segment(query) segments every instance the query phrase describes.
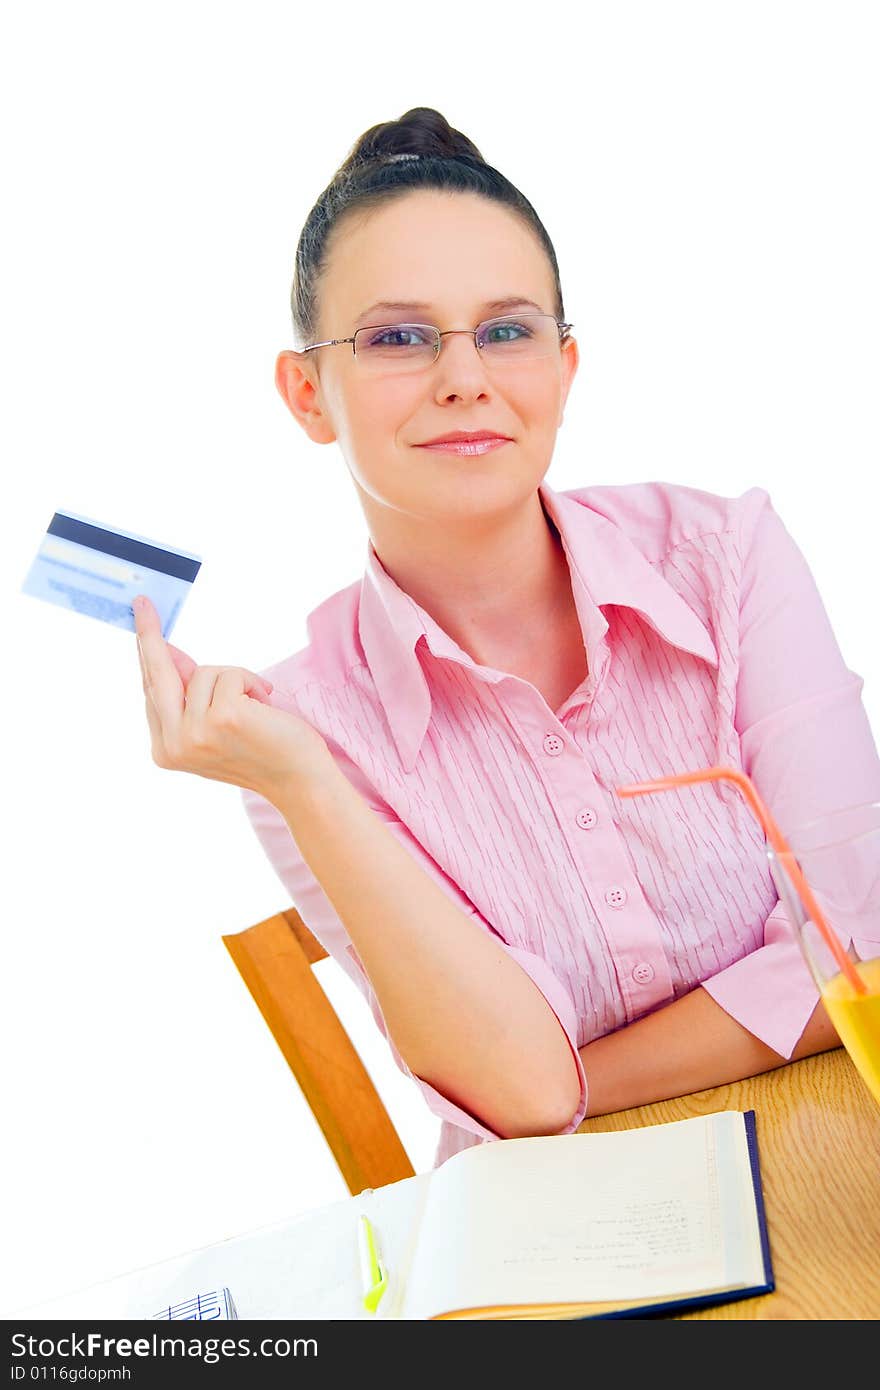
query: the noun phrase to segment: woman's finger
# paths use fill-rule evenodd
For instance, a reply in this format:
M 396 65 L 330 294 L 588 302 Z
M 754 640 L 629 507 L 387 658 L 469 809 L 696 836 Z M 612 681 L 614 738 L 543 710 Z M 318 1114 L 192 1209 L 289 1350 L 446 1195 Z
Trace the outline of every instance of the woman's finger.
M 132 605 L 146 691 L 154 703 L 165 739 L 177 728 L 184 708 L 184 686 L 162 635 L 158 613 L 148 598 L 137 596 Z
M 198 665 L 189 655 L 169 642 L 165 643 L 186 689 L 190 680 Z M 250 683 L 247 688 L 247 693 L 258 699 L 261 694 L 268 695 L 274 688 L 273 683 L 253 672 L 247 670 L 246 675 Z
M 268 683 L 255 673 L 244 668 L 208 666 L 196 667 L 188 682 L 186 690 L 184 721 L 191 726 L 195 719 L 203 718 L 220 695 L 226 698 L 232 698 L 243 693 L 263 703 L 270 704 L 269 693 L 265 688 Z
M 271 705 L 270 694 L 274 687 L 256 673 L 245 668 L 235 667 L 219 667 L 219 675 L 213 691 L 213 702 L 215 707 L 219 700 L 235 699 L 239 695 L 244 694 L 263 703 Z
M 256 673 L 245 668 L 239 668 L 242 673 L 245 683 L 245 693 L 254 698 L 262 699 L 266 703 L 270 703 L 268 697 L 274 689 L 273 683 L 260 676 Z
M 184 721 L 186 725 L 192 726 L 195 721 L 203 718 L 211 705 L 217 680 L 223 668 L 215 666 L 197 666 L 188 681 L 185 694 Z
M 165 642 L 168 650 L 185 687 L 188 685 L 191 676 L 197 667 L 197 663 L 186 653 L 172 644 Z
M 140 643 L 138 642 L 139 659 L 141 663 L 145 700 L 145 710 L 151 738 L 151 751 L 154 762 L 160 766 L 167 766 L 168 756 L 157 711 L 147 685 L 142 659 L 140 653 Z

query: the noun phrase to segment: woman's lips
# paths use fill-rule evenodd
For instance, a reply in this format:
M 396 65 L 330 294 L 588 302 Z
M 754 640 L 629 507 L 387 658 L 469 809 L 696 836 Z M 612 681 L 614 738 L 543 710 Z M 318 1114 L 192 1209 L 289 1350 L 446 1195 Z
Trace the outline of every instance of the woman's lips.
M 483 454 L 513 441 L 505 438 L 496 437 L 487 439 L 450 441 L 439 443 L 419 445 L 418 447 L 433 451 L 464 456 L 474 456 Z

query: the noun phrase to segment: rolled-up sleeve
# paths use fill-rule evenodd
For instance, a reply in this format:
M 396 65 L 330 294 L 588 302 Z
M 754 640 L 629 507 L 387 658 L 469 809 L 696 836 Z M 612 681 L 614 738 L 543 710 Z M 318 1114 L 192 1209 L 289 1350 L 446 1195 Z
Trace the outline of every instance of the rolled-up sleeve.
M 880 799 L 880 758 L 862 699 L 863 679 L 847 668 L 809 566 L 762 489 L 752 489 L 742 528 L 743 567 L 740 606 L 740 659 L 735 716 L 743 766 L 785 836 L 834 811 Z M 778 902 L 765 921 L 763 945 L 702 984 L 705 989 L 729 1014 L 783 1057 L 790 1057 L 818 1001 L 818 992 L 802 956 L 782 902 Z M 831 899 L 835 896 L 833 883 L 826 883 Z
M 413 1073 L 399 1053 L 388 1030 L 375 993 L 344 926 L 313 873 L 304 860 L 284 818 L 274 805 L 247 789 L 241 794 L 249 821 L 294 906 L 313 935 L 360 989 L 399 1069 L 416 1084 L 433 1114 L 485 1141 L 501 1138 L 472 1114 Z M 388 812 L 374 808 L 390 831 L 452 900 L 484 930 L 488 932 L 524 970 L 544 996 L 564 1031 L 577 1069 L 580 1090 L 577 1108 L 568 1124 L 557 1133 L 572 1133 L 585 1117 L 587 1104 L 587 1081 L 576 1043 L 577 1033 L 574 1005 L 568 992 L 543 959 L 527 951 L 507 944 L 499 932 L 486 921 L 466 896 L 417 841 L 405 825 Z

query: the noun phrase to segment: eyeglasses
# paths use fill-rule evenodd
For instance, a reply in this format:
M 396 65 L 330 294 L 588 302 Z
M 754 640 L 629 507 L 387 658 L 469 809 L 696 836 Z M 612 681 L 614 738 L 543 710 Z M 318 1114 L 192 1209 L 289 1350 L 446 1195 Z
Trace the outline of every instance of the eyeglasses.
M 549 314 L 527 313 L 520 315 L 498 317 L 483 321 L 473 330 L 439 330 L 434 325 L 416 324 L 398 324 L 361 327 L 353 336 L 311 344 L 301 350 L 307 352 L 324 347 L 350 343 L 359 369 L 375 375 L 418 371 L 430 367 L 439 357 L 443 338 L 454 333 L 466 333 L 473 336 L 476 348 L 491 366 L 519 363 L 553 355 L 573 326 Z

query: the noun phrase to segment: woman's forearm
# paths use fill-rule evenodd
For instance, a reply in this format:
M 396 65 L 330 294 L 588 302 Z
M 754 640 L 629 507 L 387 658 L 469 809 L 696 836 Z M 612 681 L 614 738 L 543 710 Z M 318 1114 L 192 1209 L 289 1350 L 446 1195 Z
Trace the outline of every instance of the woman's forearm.
M 588 1082 L 588 1115 L 601 1115 L 729 1083 L 781 1066 L 790 1061 L 838 1046 L 840 1041 L 821 1003 L 817 1006 L 790 1060 L 780 1055 L 735 1021 L 704 989 L 698 987 L 682 998 L 638 1020 L 579 1049 Z
M 576 1108 L 579 1091 L 577 1071 L 565 1033 L 541 991 L 502 946 L 464 913 L 422 869 L 332 762 L 320 775 L 296 779 L 276 800 L 302 855 L 338 915 L 369 978 L 391 1038 L 411 1071 L 503 1137 L 556 1132 L 567 1124 Z

